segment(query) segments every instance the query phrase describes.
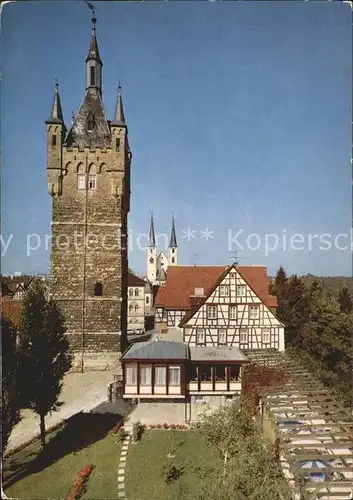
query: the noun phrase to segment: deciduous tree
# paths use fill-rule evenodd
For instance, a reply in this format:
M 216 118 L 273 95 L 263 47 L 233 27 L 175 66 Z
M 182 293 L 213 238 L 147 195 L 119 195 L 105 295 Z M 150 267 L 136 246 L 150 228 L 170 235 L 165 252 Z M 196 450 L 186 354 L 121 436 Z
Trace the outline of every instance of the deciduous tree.
M 65 331 L 63 318 L 54 301 L 46 299 L 44 290 L 40 282 L 34 282 L 29 288 L 23 302 L 20 325 L 23 380 L 27 396 L 27 406 L 36 412 L 40 418 L 40 430 L 42 447 L 45 447 L 45 418 L 48 413 L 57 410 L 61 404 L 58 399 L 62 388 L 62 380 L 65 373 L 70 369 L 72 360 L 69 351 L 69 346 Z
M 13 427 L 20 421 L 20 406 L 21 404 L 19 378 L 19 358 L 17 346 L 17 332 L 11 321 L 2 316 L 1 321 L 2 347 L 2 386 L 1 409 L 1 415 L 2 429 L 1 433 L 2 449 L 2 453 L 4 453 Z

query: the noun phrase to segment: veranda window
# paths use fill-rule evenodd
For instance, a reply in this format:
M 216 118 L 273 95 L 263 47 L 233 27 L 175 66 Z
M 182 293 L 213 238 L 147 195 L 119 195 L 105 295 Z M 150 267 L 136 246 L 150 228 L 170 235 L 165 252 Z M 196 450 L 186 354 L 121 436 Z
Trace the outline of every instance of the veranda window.
M 147 386 L 151 385 L 151 366 L 140 366 L 140 385 L 143 386 Z
M 215 365 L 215 369 L 214 367 L 215 373 L 215 380 L 218 381 L 226 381 L 226 366 L 224 365 Z
M 172 386 L 180 386 L 180 367 L 169 367 L 169 385 Z
M 201 381 L 211 381 L 212 379 L 212 377 L 211 366 L 203 365 L 199 368 L 201 368 Z
M 240 372 L 240 366 L 238 365 L 231 365 L 230 368 L 230 381 L 237 381 L 239 380 Z
M 127 366 L 126 369 L 126 385 L 131 386 L 136 386 L 137 384 L 137 368 L 134 364 L 134 366 Z
M 198 379 L 197 374 L 197 366 L 195 365 L 191 365 L 189 368 L 189 380 L 195 382 L 197 382 Z
M 155 385 L 158 386 L 165 386 L 166 384 L 166 367 L 164 366 L 159 366 L 155 367 Z

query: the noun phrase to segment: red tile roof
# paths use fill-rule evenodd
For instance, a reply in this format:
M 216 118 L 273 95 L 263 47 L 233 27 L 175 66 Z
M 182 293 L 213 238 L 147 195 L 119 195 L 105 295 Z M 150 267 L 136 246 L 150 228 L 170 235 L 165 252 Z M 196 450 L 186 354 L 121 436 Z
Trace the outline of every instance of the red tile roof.
M 130 271 L 128 271 L 128 286 L 143 286 L 143 288 L 146 284 L 146 282 L 142 279 L 137 276 Z
M 167 283 L 159 288 L 156 299 L 155 307 L 163 307 L 169 309 L 191 309 L 190 296 L 194 295 L 195 288 L 204 288 L 204 294 L 208 296 L 225 274 L 230 270 L 230 266 L 171 266 L 168 268 Z M 268 285 L 267 268 L 264 266 L 237 266 L 237 270 L 247 283 L 263 302 L 267 307 L 276 307 L 277 303 L 277 299 L 269 294 Z
M 22 304 L 22 300 L 18 300 L 5 297 L 4 297 L 2 298 L 1 299 L 1 314 L 5 317 L 13 322 L 14 326 L 19 326 L 20 319 L 20 315 Z

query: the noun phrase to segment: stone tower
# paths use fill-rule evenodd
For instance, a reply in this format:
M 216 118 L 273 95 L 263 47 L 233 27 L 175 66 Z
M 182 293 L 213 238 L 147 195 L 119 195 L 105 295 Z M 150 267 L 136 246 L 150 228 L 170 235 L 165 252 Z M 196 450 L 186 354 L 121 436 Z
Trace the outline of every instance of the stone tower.
M 172 227 L 170 241 L 168 251 L 168 267 L 170 266 L 174 266 L 178 264 L 178 247 L 176 237 L 176 236 L 174 216 L 173 214 L 172 223 Z
M 151 214 L 150 228 L 149 233 L 149 244 L 147 250 L 147 277 L 150 282 L 153 283 L 157 280 L 157 251 L 154 226 L 153 214 Z
M 81 371 L 92 369 L 119 369 L 119 353 L 127 347 L 127 271 L 128 267 L 127 246 L 127 219 L 129 211 L 131 154 L 128 141 L 128 132 L 123 109 L 121 90 L 119 85 L 114 121 L 107 121 L 102 100 L 102 61 L 100 57 L 96 35 L 96 18 L 92 18 L 92 32 L 86 64 L 86 89 L 83 101 L 68 132 L 65 127 L 57 83 L 55 87 L 54 101 L 50 118 L 46 121 L 48 190 L 52 198 L 51 291 L 63 314 L 66 324 L 68 337 L 74 354 L 74 366 Z

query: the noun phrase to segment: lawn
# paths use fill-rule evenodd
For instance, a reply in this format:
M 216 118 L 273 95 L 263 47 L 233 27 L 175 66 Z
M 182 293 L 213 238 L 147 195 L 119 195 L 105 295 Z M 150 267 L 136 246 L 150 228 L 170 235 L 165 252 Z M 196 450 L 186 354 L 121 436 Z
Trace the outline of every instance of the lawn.
M 46 449 L 41 453 L 39 442 L 33 444 L 5 460 L 3 467 L 3 487 L 7 497 L 25 499 L 61 499 L 66 497 L 70 490 L 74 480 L 81 468 L 87 464 L 92 463 L 95 467 L 87 482 L 87 490 L 83 498 L 90 499 L 117 498 L 117 470 L 121 446 L 116 437 L 112 434 L 112 430 L 118 419 L 118 416 L 107 415 L 79 414 L 70 420 L 64 428 L 54 432 L 49 436 Z
M 214 453 L 214 449 L 208 446 L 201 436 L 192 431 L 179 431 L 147 430 L 143 435 L 141 441 L 135 444 L 130 444 L 126 469 L 126 488 L 127 498 L 135 500 L 192 500 L 197 498 L 196 493 L 202 480 L 202 474 L 207 474 L 207 470 L 213 468 L 217 459 Z M 173 483 L 168 485 L 164 482 L 163 467 L 169 464 L 182 468 L 182 476 Z M 173 454 L 174 458 L 167 458 L 168 453 Z

